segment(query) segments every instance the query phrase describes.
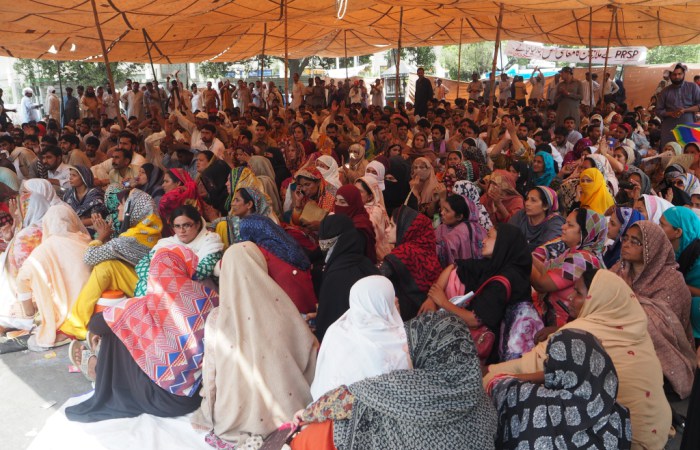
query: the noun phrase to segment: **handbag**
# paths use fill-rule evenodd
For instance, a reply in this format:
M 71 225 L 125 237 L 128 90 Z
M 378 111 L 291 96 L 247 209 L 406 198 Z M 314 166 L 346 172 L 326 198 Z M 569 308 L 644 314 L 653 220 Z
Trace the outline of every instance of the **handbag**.
M 491 354 L 496 338 L 495 333 L 489 329 L 486 325 L 482 325 L 476 328 L 470 328 L 471 335 L 479 358 L 480 360 L 485 361 Z M 509 280 L 503 276 L 497 275 L 486 280 L 477 290 L 472 298 L 476 298 L 489 283 L 494 282 L 499 282 L 503 284 L 507 292 L 506 297 L 510 300 L 511 292 L 511 285 Z

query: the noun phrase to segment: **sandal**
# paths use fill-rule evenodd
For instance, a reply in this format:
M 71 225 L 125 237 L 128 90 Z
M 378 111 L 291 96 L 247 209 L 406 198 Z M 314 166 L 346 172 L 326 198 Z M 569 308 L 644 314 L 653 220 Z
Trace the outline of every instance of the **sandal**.
M 101 336 L 95 334 L 89 331 L 86 334 L 85 346 L 90 350 L 98 357 L 101 340 Z
M 89 361 L 96 356 L 93 352 L 86 347 L 82 341 L 74 340 L 70 343 L 69 350 L 69 358 L 72 364 L 79 369 L 86 379 L 92 382 L 95 382 L 95 377 L 89 375 Z M 76 351 L 80 350 L 80 363 L 76 359 Z

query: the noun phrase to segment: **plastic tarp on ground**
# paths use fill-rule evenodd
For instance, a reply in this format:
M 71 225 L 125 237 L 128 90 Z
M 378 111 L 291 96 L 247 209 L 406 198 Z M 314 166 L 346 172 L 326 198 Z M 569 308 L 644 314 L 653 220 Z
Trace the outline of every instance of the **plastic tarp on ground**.
M 148 56 L 144 29 L 154 45 L 149 44 L 154 62 L 166 63 L 210 61 L 235 61 L 262 54 L 265 25 L 267 24 L 265 51 L 268 55 L 285 56 L 284 22 L 280 0 L 96 0 L 97 10 L 111 61 L 147 62 Z M 326 56 L 343 56 L 347 45 L 347 55 L 367 54 L 398 46 L 400 10 L 403 6 L 402 46 L 430 46 L 495 40 L 500 3 L 459 0 L 347 0 L 347 12 L 342 20 L 337 18 L 336 0 L 288 0 L 288 49 L 290 59 L 313 55 Z M 502 39 L 576 45 L 588 45 L 589 12 L 592 7 L 592 44 L 599 47 L 606 46 L 612 20 L 612 46 L 644 45 L 649 46 L 700 43 L 700 0 L 618 0 L 615 20 L 609 0 L 503 0 L 504 12 Z M 7 0 L 0 2 L 0 54 L 12 57 L 99 61 L 102 53 L 90 0 Z M 54 54 L 47 51 L 52 45 L 58 51 Z M 460 24 L 464 30 L 460 39 Z

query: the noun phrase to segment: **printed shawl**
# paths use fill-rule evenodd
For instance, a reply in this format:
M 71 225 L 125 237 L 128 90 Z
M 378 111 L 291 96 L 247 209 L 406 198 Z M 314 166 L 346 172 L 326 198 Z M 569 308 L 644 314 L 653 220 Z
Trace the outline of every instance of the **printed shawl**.
M 153 255 L 146 296 L 130 299 L 118 306 L 107 308 L 104 313 L 105 321 L 124 344 L 140 368 L 160 387 L 172 394 L 191 397 L 197 392 L 201 379 L 204 345 L 204 325 L 209 312 L 218 305 L 218 294 L 192 279 L 198 263 L 197 255 L 187 247 L 176 245 L 160 249 Z

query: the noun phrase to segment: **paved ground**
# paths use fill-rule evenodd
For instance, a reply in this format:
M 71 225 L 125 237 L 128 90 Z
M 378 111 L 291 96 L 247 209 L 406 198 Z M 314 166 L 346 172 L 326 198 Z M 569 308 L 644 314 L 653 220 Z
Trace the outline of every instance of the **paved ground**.
M 64 346 L 54 351 L 43 353 L 35 353 L 27 351 L 0 355 L 0 415 L 2 422 L 0 429 L 0 448 L 5 449 L 26 449 L 36 434 L 43 426 L 47 418 L 55 412 L 68 398 L 86 393 L 92 389 L 90 383 L 79 373 L 68 373 L 70 363 L 67 356 L 68 347 Z M 675 410 L 685 415 L 687 407 L 687 401 L 671 404 Z M 666 445 L 667 450 L 678 450 L 680 445 L 680 435 Z
M 0 448 L 18 450 L 27 448 L 36 434 L 43 426 L 47 418 L 55 412 L 68 398 L 88 392 L 92 389 L 91 384 L 79 373 L 69 373 L 68 345 L 54 351 L 37 353 L 27 351 L 0 355 L 0 414 L 2 418 L 2 426 L 0 426 Z

